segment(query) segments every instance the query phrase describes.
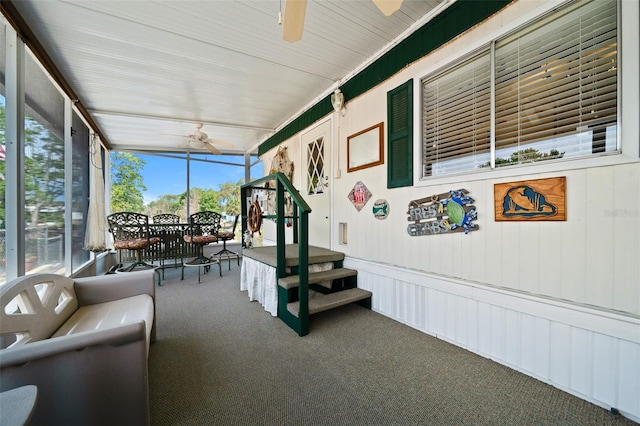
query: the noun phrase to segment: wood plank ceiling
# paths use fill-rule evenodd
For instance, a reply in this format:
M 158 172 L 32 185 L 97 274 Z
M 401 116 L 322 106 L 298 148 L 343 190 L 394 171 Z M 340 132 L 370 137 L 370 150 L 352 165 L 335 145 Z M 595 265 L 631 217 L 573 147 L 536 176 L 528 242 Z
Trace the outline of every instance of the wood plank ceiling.
M 43 46 L 114 150 L 184 152 L 188 146 L 186 135 L 193 131 L 195 122 L 204 123 L 203 130 L 210 138 L 227 142 L 217 146 L 224 154 L 256 153 L 258 145 L 302 111 L 329 94 L 350 76 L 449 5 L 452 0 L 404 0 L 401 10 L 386 18 L 370 0 L 309 0 L 302 40 L 296 43 L 283 42 L 277 16 L 285 0 L 181 0 L 152 1 L 22 0 L 12 3 Z M 190 150 L 206 152 L 195 146 Z

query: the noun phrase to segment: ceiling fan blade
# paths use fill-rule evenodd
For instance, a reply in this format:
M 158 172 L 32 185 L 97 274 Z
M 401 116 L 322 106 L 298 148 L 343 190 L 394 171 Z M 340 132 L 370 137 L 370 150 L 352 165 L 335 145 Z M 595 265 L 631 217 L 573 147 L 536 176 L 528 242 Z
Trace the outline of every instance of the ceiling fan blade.
M 213 145 L 230 147 L 236 146 L 233 143 L 217 139 L 210 139 L 212 138 L 208 139 L 208 143 Z
M 216 146 L 211 145 L 211 143 L 207 142 L 205 142 L 204 145 L 209 151 L 216 155 L 222 154 L 220 153 L 222 152 L 215 147 Z
M 303 31 L 307 2 L 307 0 L 285 0 L 285 6 L 283 26 L 283 40 L 290 42 L 295 42 L 301 40 Z
M 378 8 L 385 16 L 389 16 L 398 10 L 399 10 L 402 4 L 403 0 L 372 0 L 373 2 Z

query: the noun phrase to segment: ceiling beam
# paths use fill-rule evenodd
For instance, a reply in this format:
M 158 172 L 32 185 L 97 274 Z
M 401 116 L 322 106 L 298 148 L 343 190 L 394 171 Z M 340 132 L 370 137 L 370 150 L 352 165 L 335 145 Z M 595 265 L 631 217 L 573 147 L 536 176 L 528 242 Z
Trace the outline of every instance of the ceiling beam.
M 98 115 L 115 116 L 120 117 L 146 119 L 164 121 L 171 121 L 181 123 L 187 123 L 192 124 L 197 122 L 205 125 L 244 129 L 265 131 L 274 133 L 276 129 L 257 126 L 234 123 L 198 120 L 191 118 L 174 117 L 155 115 L 130 113 L 114 111 L 100 110 L 93 110 L 88 110 L 89 114 Z

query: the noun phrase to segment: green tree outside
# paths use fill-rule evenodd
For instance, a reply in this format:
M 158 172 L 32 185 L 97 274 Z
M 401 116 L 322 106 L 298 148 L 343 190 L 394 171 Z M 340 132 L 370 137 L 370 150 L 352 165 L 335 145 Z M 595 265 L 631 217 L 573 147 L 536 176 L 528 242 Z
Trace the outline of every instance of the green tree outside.
M 205 189 L 197 188 L 199 191 L 199 211 L 215 211 L 220 212 L 219 205 L 219 193 L 211 189 Z M 195 211 L 190 212 L 194 213 Z
M 555 149 L 551 149 L 549 153 L 542 153 L 533 148 L 529 148 L 521 150 L 512 153 L 509 158 L 496 158 L 495 163 L 496 167 L 508 166 L 513 165 L 547 160 L 561 158 L 564 156 L 564 152 L 560 152 Z M 490 167 L 490 161 L 479 166 L 481 167 Z
M 27 118 L 25 130 L 25 206 L 29 215 L 29 226 L 37 227 L 41 222 L 54 223 L 62 228 L 64 220 L 64 142 L 34 120 Z M 45 217 L 40 218 L 42 212 Z
M 228 182 L 220 185 L 219 194 L 219 209 L 229 215 L 234 215 L 239 214 L 241 210 L 240 197 L 240 187 L 244 182 L 241 180 L 235 183 Z
M 116 152 L 111 154 L 111 169 L 112 173 L 111 188 L 111 212 L 129 211 L 142 213 L 145 209 L 143 193 L 146 189 L 141 172 L 145 164 L 144 160 L 134 154 L 125 152 Z
M 174 195 L 166 194 L 161 196 L 158 200 L 150 202 L 147 206 L 145 213 L 150 217 L 160 214 L 174 214 L 181 217 L 181 223 L 186 221 L 182 210 L 184 198 L 182 194 Z
M 63 141 L 30 117 L 25 117 L 25 205 L 28 215 L 28 225 L 35 227 L 44 222 L 53 223 L 59 226 L 63 226 L 64 210 L 64 145 Z M 0 226 L 4 229 L 6 216 L 5 195 L 6 188 L 5 181 L 6 163 L 1 159 L 0 164 Z M 6 112 L 3 96 L 0 106 L 0 144 L 6 148 Z

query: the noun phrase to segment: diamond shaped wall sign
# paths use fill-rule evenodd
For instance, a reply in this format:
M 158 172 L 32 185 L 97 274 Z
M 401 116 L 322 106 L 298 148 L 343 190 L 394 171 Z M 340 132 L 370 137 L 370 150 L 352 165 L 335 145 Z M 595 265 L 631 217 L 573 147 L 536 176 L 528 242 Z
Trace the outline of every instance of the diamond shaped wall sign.
M 364 207 L 370 198 L 371 198 L 372 194 L 363 182 L 358 181 L 348 195 L 349 200 L 351 201 L 355 208 L 359 211 Z

